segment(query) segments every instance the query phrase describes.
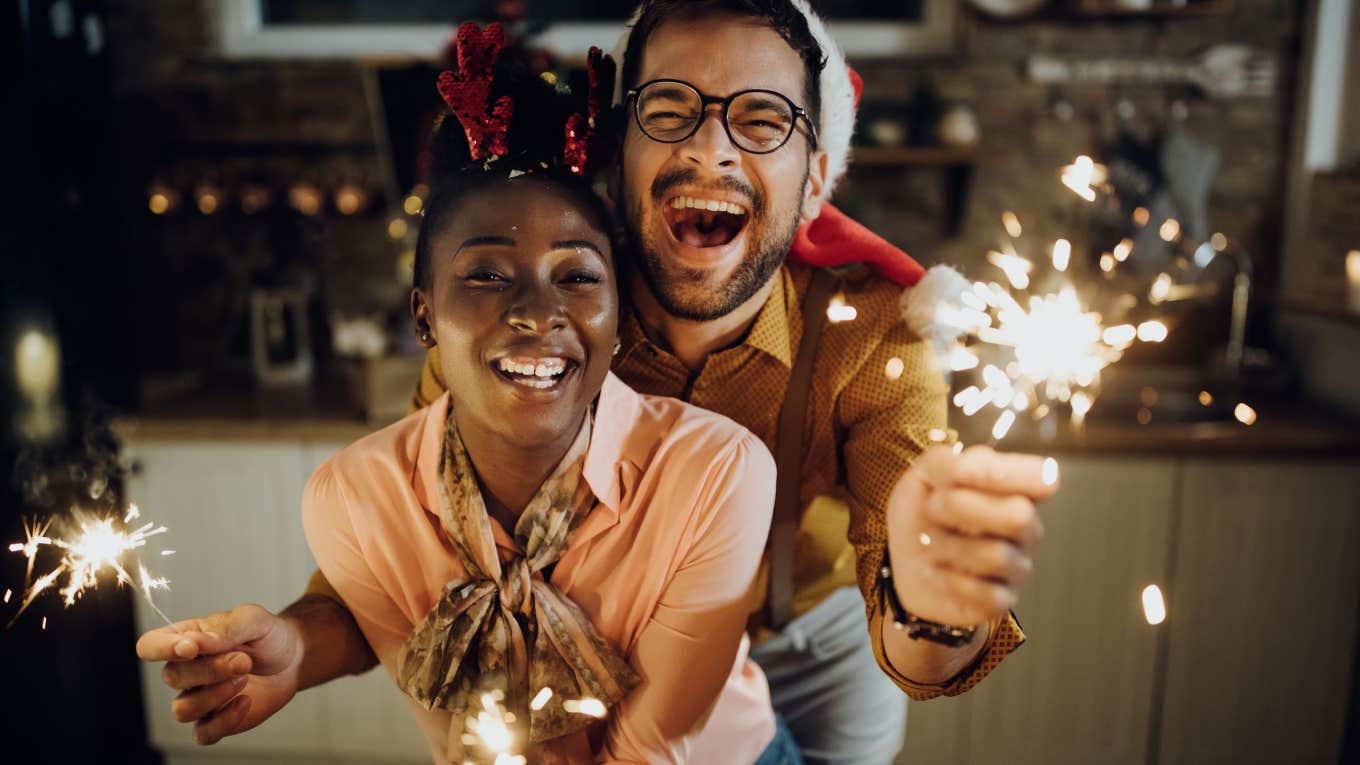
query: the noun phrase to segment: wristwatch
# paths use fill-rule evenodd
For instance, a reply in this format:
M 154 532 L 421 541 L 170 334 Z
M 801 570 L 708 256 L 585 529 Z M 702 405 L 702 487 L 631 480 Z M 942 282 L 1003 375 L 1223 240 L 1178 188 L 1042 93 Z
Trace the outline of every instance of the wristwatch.
M 922 619 L 908 612 L 901 604 L 895 589 L 886 545 L 882 561 L 879 571 L 881 598 L 892 615 L 894 629 L 904 630 L 910 639 L 926 640 L 951 647 L 960 647 L 969 643 L 976 632 L 976 627 L 964 627 L 943 624 Z

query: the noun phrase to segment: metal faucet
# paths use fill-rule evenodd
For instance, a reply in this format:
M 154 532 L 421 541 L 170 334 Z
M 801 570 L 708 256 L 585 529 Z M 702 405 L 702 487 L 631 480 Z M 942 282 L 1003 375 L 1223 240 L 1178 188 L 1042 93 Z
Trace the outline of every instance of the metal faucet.
M 1227 244 L 1219 254 L 1229 254 L 1235 266 L 1232 296 L 1228 343 L 1225 352 L 1224 361 L 1228 378 L 1232 381 L 1239 381 L 1243 373 L 1246 345 L 1246 333 L 1250 295 L 1251 291 L 1253 266 L 1250 254 L 1240 243 L 1233 240 L 1227 240 Z

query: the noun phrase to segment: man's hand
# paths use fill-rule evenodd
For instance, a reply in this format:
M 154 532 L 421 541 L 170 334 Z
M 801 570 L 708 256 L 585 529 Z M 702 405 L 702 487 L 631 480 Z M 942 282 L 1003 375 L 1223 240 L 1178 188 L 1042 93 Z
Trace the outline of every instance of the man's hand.
M 193 722 L 196 742 L 206 746 L 226 737 L 252 729 L 286 705 L 299 689 L 299 669 L 303 654 L 303 639 L 294 623 L 257 605 L 241 605 L 235 609 L 149 631 L 140 637 L 135 650 L 143 661 L 166 661 L 162 677 L 168 686 L 180 692 L 171 706 L 178 722 Z
M 1019 590 L 1032 570 L 1031 552 L 1043 534 L 1034 503 L 1052 495 L 1057 489 L 1057 464 L 1032 455 L 998 453 L 987 447 L 971 447 L 956 455 L 950 447 L 936 446 L 921 455 L 896 486 L 887 506 L 889 562 L 897 595 L 904 608 L 924 620 L 959 626 L 981 625 L 1003 615 L 1015 605 Z

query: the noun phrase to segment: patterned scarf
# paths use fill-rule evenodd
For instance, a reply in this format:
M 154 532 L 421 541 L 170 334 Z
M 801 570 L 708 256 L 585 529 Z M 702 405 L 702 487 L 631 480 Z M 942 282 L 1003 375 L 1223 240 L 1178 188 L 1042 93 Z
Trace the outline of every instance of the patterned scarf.
M 595 629 L 587 616 L 552 584 L 534 576 L 555 562 L 567 548 L 572 533 L 596 502 L 581 475 L 592 428 L 590 414 L 567 453 L 527 505 L 515 525 L 514 536 L 524 554 L 502 564 L 497 553 L 491 523 L 474 470 L 449 411 L 442 454 L 441 525 L 468 575 L 467 580 L 450 582 L 404 646 L 398 660 L 398 686 L 427 709 L 442 708 L 454 713 L 450 741 L 459 740 L 466 717 L 482 711 L 482 695 L 489 692 L 505 700 L 505 709 L 521 721 L 528 718 L 528 741 L 538 743 L 576 732 L 596 722 L 593 716 L 566 711 L 562 703 L 591 697 L 611 708 L 641 680 Z M 547 703 L 530 710 L 530 699 L 548 688 L 552 694 Z

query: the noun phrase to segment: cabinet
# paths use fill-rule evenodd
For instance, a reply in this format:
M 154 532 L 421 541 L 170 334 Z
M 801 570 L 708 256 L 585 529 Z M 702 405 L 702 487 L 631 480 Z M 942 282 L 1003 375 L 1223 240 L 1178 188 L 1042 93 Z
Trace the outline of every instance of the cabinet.
M 1305 461 L 1176 457 L 1074 456 L 1062 458 L 1064 490 L 1040 510 L 1047 532 L 1017 612 L 1030 640 L 971 693 L 910 706 L 906 747 L 898 763 L 1237 763 L 1328 763 L 1337 761 L 1346 718 L 1360 598 L 1360 559 L 1351 548 L 1360 537 L 1360 461 L 1339 459 Z M 128 488 L 146 518 L 169 526 L 163 545 L 178 552 L 153 562 L 172 585 L 156 599 L 172 618 L 202 614 L 253 601 L 276 611 L 297 597 L 314 567 L 301 530 L 299 503 L 304 484 L 317 465 L 342 444 L 334 440 L 134 440 L 129 456 L 141 466 Z M 404 702 L 386 672 L 376 671 L 304 692 L 262 727 L 205 749 L 193 745 L 191 727 L 174 721 L 158 666 L 142 666 L 149 736 L 171 764 L 217 763 L 428 762 L 428 750 Z M 1167 593 L 1168 620 L 1156 628 L 1145 623 L 1141 589 L 1155 582 Z M 136 601 L 139 630 L 161 623 L 144 603 Z
M 343 444 L 324 442 L 245 441 L 220 442 L 159 440 L 132 443 L 129 456 L 141 468 L 129 483 L 129 496 L 140 505 L 145 518 L 169 526 L 163 545 L 177 553 L 154 561 L 157 574 L 170 578 L 170 590 L 156 593 L 157 603 L 173 619 L 205 614 L 253 601 L 277 611 L 299 596 L 315 566 L 302 532 L 299 506 L 303 489 L 313 470 Z M 191 727 L 175 721 L 169 707 L 174 693 L 161 682 L 159 665 L 141 665 L 149 737 L 170 764 L 284 762 L 429 762 L 426 742 L 388 675 L 381 670 L 341 680 L 301 693 L 276 716 L 254 730 L 203 749 L 193 742 Z M 139 632 L 164 624 L 142 601 L 136 600 L 136 619 Z
M 1360 558 L 1349 549 L 1360 536 L 1360 464 L 1354 461 L 1068 458 L 1063 461 L 1063 492 L 1040 510 L 1047 533 L 1017 612 L 1030 640 L 975 689 L 964 696 L 910 705 L 906 748 L 897 762 L 1007 763 L 1288 763 L 1337 761 L 1345 723 L 1360 597 Z M 1140 592 L 1154 582 L 1166 592 L 1169 619 L 1155 628 L 1145 623 Z

